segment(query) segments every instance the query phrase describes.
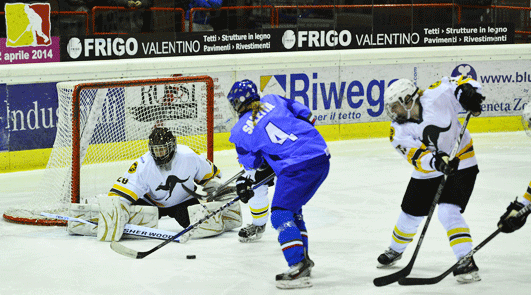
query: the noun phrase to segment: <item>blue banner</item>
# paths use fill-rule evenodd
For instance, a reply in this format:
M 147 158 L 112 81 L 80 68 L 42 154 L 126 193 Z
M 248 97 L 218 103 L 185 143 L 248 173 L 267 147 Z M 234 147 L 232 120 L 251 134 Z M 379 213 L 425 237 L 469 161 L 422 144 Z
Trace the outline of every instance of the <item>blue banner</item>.
M 8 85 L 6 90 L 7 96 L 7 112 L 8 116 L 7 127 L 9 131 L 9 151 L 15 151 L 48 148 L 52 147 L 55 139 L 57 119 L 56 111 L 58 106 L 57 97 L 56 82 L 51 83 Z

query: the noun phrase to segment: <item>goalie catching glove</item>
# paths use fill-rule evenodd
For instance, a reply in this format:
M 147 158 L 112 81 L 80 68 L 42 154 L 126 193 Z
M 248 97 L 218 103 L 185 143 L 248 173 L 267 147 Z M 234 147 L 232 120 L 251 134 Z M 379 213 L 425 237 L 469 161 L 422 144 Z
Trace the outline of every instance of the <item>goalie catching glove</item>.
M 449 155 L 443 152 L 438 152 L 434 154 L 431 166 L 438 171 L 439 171 L 447 175 L 449 175 L 456 171 L 458 168 L 460 160 L 459 158 L 455 157 L 450 161 L 449 160 Z
M 525 207 L 525 206 L 516 200 L 507 207 L 507 211 L 500 217 L 500 221 L 497 224 L 501 231 L 505 233 L 510 233 L 515 231 L 521 228 L 525 223 L 528 215 L 530 211 L 517 218 L 512 216 L 517 214 L 521 209 Z

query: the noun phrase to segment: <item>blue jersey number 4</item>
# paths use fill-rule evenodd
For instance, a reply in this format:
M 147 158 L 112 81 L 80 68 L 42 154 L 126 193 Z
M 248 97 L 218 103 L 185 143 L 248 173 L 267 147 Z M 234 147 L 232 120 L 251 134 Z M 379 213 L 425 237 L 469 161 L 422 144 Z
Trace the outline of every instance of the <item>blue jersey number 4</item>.
M 294 141 L 298 139 L 298 137 L 292 133 L 288 135 L 288 134 L 273 124 L 273 123 L 269 122 L 266 126 L 265 129 L 271 141 L 271 142 L 276 143 L 282 145 L 288 138 L 292 141 Z

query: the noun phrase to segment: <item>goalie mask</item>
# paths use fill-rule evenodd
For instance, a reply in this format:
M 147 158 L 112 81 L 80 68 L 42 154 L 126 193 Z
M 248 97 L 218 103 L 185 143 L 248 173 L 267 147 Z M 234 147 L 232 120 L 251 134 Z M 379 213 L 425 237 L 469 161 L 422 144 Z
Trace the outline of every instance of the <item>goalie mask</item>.
M 157 128 L 159 127 L 153 129 L 153 130 L 149 137 L 148 147 L 151 154 L 157 165 L 161 166 L 170 162 L 174 155 L 176 147 L 176 140 L 171 131 L 167 128 Z
M 523 127 L 527 135 L 531 137 L 531 102 L 528 102 L 526 106 L 524 108 L 522 115 L 522 121 Z
M 418 92 L 419 88 L 414 85 L 410 80 L 406 79 L 399 79 L 389 86 L 385 91 L 384 95 L 385 109 L 389 117 L 394 121 L 400 124 L 404 123 L 411 118 L 411 112 L 419 96 Z M 411 102 L 411 105 L 408 109 L 408 106 Z
M 260 96 L 256 85 L 251 81 L 247 79 L 234 83 L 230 91 L 227 96 L 230 103 L 233 108 L 237 113 L 241 113 L 243 111 L 243 107 L 250 104 L 251 102 L 260 100 Z

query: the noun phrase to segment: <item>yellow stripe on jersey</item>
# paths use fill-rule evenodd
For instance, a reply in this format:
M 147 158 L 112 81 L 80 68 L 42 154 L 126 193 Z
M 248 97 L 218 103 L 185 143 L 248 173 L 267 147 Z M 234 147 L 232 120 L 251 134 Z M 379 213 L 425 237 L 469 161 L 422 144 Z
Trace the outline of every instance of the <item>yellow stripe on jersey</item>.
M 126 188 L 116 184 L 115 183 L 108 194 L 110 196 L 119 196 L 127 199 L 131 202 L 133 203 L 138 200 L 138 196 L 132 191 Z
M 410 149 L 407 155 L 407 159 L 409 163 L 413 165 L 416 170 L 425 173 L 433 172 L 435 170 L 424 170 L 421 165 L 421 158 L 431 153 L 426 147 L 423 143 L 420 148 L 410 148 Z
M 475 152 L 473 148 L 473 143 L 472 138 L 469 143 L 461 150 L 455 156 L 461 160 L 467 159 L 472 157 L 475 156 Z
M 210 180 L 221 172 L 220 171 L 214 164 L 211 164 L 212 172 L 207 174 L 203 177 L 204 178 L 197 183 L 200 185 L 205 185 Z
M 472 78 L 466 77 L 466 80 L 465 78 L 464 80 L 465 76 L 462 75 L 457 81 L 457 84 L 460 85 L 461 85 L 468 82 L 469 81 L 475 81 Z
M 526 192 L 523 197 L 524 198 L 531 202 L 531 181 L 528 187 Z

